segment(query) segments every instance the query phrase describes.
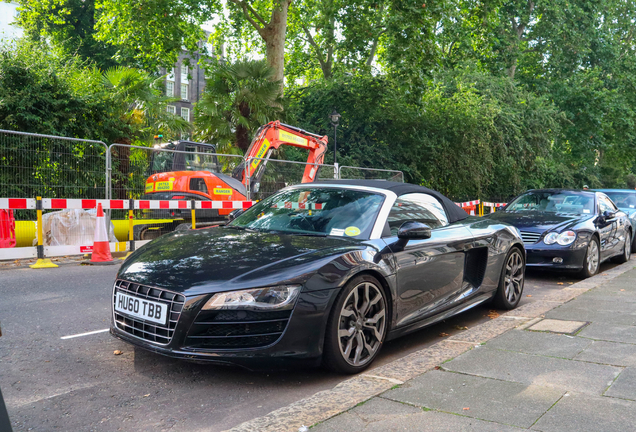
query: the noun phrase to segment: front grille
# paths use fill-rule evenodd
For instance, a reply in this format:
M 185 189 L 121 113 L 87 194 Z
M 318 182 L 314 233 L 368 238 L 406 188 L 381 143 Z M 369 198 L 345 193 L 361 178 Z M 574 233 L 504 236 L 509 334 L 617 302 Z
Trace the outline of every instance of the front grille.
M 167 344 L 171 341 L 185 301 L 185 296 L 162 289 L 146 286 L 122 280 L 117 280 L 113 292 L 113 305 L 116 300 L 116 292 L 119 291 L 138 298 L 158 301 L 168 304 L 168 321 L 167 325 L 162 325 L 135 317 L 124 315 L 116 311 L 113 306 L 115 324 L 118 329 L 134 336 L 159 344 Z
M 525 231 L 521 231 L 521 236 L 524 244 L 533 244 L 539 241 L 542 235 L 541 233 L 529 232 Z
M 260 347 L 272 344 L 282 335 L 289 321 L 292 311 L 272 311 L 268 312 L 250 311 L 225 311 L 201 311 L 189 332 L 186 341 L 186 345 L 191 348 L 215 349 L 252 348 Z

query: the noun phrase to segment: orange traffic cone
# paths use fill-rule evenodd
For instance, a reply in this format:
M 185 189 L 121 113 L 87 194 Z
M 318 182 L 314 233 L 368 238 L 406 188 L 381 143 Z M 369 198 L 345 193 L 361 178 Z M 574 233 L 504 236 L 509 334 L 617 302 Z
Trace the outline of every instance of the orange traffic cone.
M 96 217 L 95 233 L 92 254 L 90 262 L 92 264 L 97 264 L 101 265 L 108 264 L 116 264 L 111 254 L 107 233 L 106 223 L 101 203 L 98 205 Z

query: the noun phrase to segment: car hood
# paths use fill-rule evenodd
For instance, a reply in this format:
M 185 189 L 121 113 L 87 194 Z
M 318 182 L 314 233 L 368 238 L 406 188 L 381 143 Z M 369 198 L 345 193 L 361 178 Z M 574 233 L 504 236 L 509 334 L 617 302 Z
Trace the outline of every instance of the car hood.
M 360 241 L 348 238 L 320 237 L 254 232 L 220 227 L 171 233 L 154 240 L 133 253 L 124 263 L 119 271 L 118 278 L 191 295 L 283 283 L 287 281 L 296 281 L 322 264 L 324 259 L 365 247 Z
M 595 216 L 579 215 L 571 215 L 555 213 L 531 211 L 515 212 L 511 212 L 499 211 L 487 216 L 490 218 L 502 222 L 508 223 L 523 231 L 538 232 L 542 233 L 547 230 L 556 230 L 560 231 L 573 226 L 582 222 L 593 218 Z

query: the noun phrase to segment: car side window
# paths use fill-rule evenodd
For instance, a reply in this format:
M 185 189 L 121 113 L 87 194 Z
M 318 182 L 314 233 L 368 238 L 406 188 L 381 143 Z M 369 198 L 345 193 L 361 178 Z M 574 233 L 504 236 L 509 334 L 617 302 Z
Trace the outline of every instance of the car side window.
M 618 209 L 611 200 L 607 197 L 603 195 L 599 195 L 599 209 L 601 214 L 605 212 L 606 211 L 616 212 Z
M 420 193 L 404 194 L 397 198 L 388 216 L 387 220 L 392 237 L 396 235 L 400 226 L 407 221 L 415 221 L 427 224 L 432 228 L 436 228 L 448 225 L 448 218 L 442 205 L 437 199 L 430 195 Z

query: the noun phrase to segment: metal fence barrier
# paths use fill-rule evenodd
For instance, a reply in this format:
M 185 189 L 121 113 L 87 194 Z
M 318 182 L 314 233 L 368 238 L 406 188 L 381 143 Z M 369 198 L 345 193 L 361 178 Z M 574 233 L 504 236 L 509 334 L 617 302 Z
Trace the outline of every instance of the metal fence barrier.
M 28 133 L 4 130 L 0 130 L 0 197 L 32 197 L 39 196 L 77 198 L 103 198 L 107 196 L 106 169 L 107 147 L 105 143 L 98 141 Z
M 109 199 L 137 199 L 145 194 L 146 180 L 152 175 L 159 172 L 184 171 L 208 171 L 214 173 L 219 173 L 231 176 L 234 170 L 243 160 L 243 156 L 208 152 L 172 150 L 154 147 L 135 146 L 115 143 L 108 146 L 107 171 L 107 182 L 110 186 Z
M 161 194 L 148 194 L 147 180 L 157 172 L 184 171 L 207 171 L 230 177 L 242 163 L 247 179 L 244 197 L 248 202 L 263 199 L 287 186 L 301 183 L 305 173 L 312 172 L 313 179 L 377 179 L 405 181 L 401 171 L 342 166 L 310 164 L 302 162 L 275 159 L 275 153 L 270 159 L 254 158 L 246 160 L 241 156 L 198 151 L 187 151 L 117 144 L 107 145 L 100 141 L 0 130 L 0 197 L 30 197 L 26 199 L 0 198 L 0 210 L 12 208 L 12 229 L 15 233 L 14 247 L 0 247 L 0 260 L 69 255 L 90 252 L 94 231 L 96 200 L 106 199 L 126 203 L 124 207 L 105 205 L 112 252 L 130 250 L 136 241 L 145 242 L 176 229 L 185 229 L 218 223 L 218 217 L 211 223 L 209 215 L 226 216 L 237 205 L 236 198 L 202 197 L 200 201 L 166 200 Z M 258 186 L 249 181 L 255 175 L 261 176 Z M 9 201 L 22 203 L 16 207 L 8 206 Z M 41 246 L 37 248 L 38 232 L 41 232 Z M 8 209 L 1 218 L 8 218 Z M 256 168 L 263 169 L 262 176 Z M 47 197 L 41 200 L 35 197 Z
M 302 183 L 303 175 L 306 171 L 313 172 L 313 178 L 317 180 L 337 178 L 337 170 L 334 165 L 322 164 L 309 164 L 305 162 L 300 162 L 274 159 L 258 158 L 248 158 L 245 165 L 248 176 L 250 178 L 248 192 L 248 199 L 261 200 L 273 194 L 284 187 Z M 253 187 L 251 179 L 255 176 L 260 176 L 260 181 L 257 188 Z M 264 170 L 261 176 L 259 170 Z
M 402 171 L 394 170 L 369 168 L 349 166 L 341 166 L 339 168 L 338 179 L 354 179 L 377 180 L 383 180 L 399 182 L 404 182 L 404 175 Z

